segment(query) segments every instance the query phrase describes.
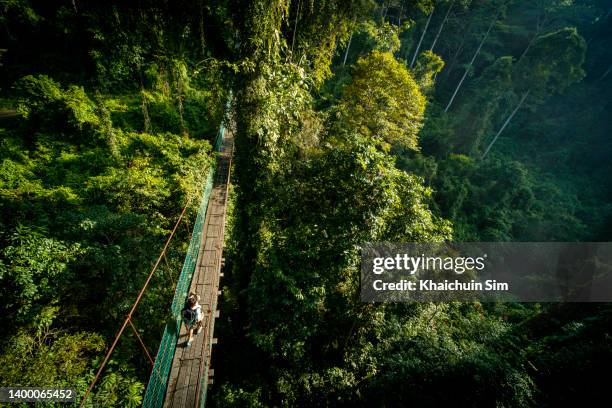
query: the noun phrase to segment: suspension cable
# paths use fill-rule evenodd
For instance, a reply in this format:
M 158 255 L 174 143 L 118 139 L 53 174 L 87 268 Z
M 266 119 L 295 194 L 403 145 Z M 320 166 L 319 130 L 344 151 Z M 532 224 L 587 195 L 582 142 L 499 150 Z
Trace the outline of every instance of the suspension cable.
M 190 201 L 189 199 L 184 207 L 159 256 L 147 278 L 136 299 L 123 323 L 103 361 L 83 398 L 79 407 L 83 408 L 88 397 L 99 378 L 118 342 L 128 324 L 131 324 L 131 318 L 141 299 L 148 285 L 166 252 L 167 249 L 187 210 Z
M 149 352 L 145 344 L 134 325 L 131 318 L 130 317 L 129 322 L 129 323 L 142 348 L 144 351 L 152 366 L 154 366 L 154 361 Z

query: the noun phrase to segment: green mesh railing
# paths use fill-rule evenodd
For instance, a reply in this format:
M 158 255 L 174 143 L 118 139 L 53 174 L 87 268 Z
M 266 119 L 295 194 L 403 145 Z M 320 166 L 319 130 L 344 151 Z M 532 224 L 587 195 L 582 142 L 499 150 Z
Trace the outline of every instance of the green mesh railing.
M 173 360 L 180 331 L 181 323 L 180 314 L 186 300 L 196 266 L 197 259 L 202 240 L 203 230 L 209 198 L 213 183 L 214 167 L 209 170 L 203 192 L 192 235 L 185 259 L 177 284 L 171 307 L 171 317 L 167 323 L 160 344 L 151 376 L 144 396 L 143 407 L 148 408 L 154 408 L 163 407 L 169 375 Z M 215 142 L 214 151 L 219 153 L 223 139 L 225 130 L 222 123 Z

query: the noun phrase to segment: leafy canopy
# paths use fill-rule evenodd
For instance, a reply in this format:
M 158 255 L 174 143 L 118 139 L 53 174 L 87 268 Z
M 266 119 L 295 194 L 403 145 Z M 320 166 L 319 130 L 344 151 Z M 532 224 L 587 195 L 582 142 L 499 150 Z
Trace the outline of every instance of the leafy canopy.
M 335 110 L 335 114 L 338 119 L 335 128 L 338 133 L 354 132 L 373 139 L 380 146 L 387 151 L 391 145 L 397 144 L 418 151 L 418 134 L 422 126 L 426 100 L 413 77 L 403 64 L 395 59 L 392 54 L 387 52 L 374 51 L 368 55 L 359 59 L 355 65 L 351 81 L 345 88 L 342 96 Z

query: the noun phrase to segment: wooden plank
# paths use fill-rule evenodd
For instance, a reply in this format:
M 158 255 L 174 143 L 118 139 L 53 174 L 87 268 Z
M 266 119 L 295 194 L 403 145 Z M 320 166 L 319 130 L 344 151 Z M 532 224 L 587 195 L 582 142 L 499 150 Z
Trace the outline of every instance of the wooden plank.
M 215 214 L 213 215 L 211 215 L 209 225 L 217 225 L 221 226 L 223 224 L 224 220 L 224 219 L 223 215 Z
M 170 406 L 174 408 L 175 407 L 180 407 L 184 406 L 184 402 L 186 394 L 186 382 L 190 373 L 192 365 L 193 360 L 186 358 L 188 359 L 182 359 L 180 364 L 178 380 L 173 391 L 172 401 Z
M 183 344 L 188 338 L 187 328 L 183 324 L 182 332 L 184 332 L 183 341 L 176 350 L 180 355 L 180 361 L 179 378 L 175 386 L 174 394 L 171 407 L 187 407 L 186 403 L 189 399 L 189 387 L 194 370 L 197 371 L 202 357 L 200 352 L 198 350 L 198 346 L 201 347 L 201 340 L 198 345 L 198 339 L 195 338 L 190 348 L 184 348 Z
M 184 405 L 186 407 L 193 407 L 195 404 L 195 399 L 197 384 L 199 378 L 200 366 L 203 362 L 203 357 L 199 351 L 203 348 L 205 341 L 205 328 L 199 335 L 195 335 L 194 340 L 192 347 L 194 351 L 194 354 L 198 355 L 198 359 L 193 361 L 197 363 L 192 364 L 192 368 L 189 377 L 187 381 L 186 397 Z
M 196 347 L 195 340 L 190 347 L 185 349 L 184 345 L 182 349 L 181 370 L 179 372 L 179 380 L 177 383 L 178 399 L 176 396 L 173 402 L 173 407 L 185 407 L 189 405 L 184 404 L 188 398 L 188 389 L 190 378 L 193 372 L 194 368 L 199 366 L 201 356 Z M 184 341 L 186 341 L 188 337 L 188 333 L 185 325 L 183 325 L 183 329 L 185 332 L 185 336 Z
M 217 241 L 215 240 L 206 240 L 205 244 L 204 245 L 205 251 L 214 251 L 217 247 Z

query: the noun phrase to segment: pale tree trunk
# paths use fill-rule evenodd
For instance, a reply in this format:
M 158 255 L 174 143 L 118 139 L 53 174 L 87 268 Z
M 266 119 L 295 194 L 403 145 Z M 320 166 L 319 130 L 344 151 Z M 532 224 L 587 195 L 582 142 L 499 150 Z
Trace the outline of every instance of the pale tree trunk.
M 174 69 L 173 73 L 174 81 L 174 87 L 177 94 L 177 100 L 179 115 L 181 130 L 183 134 L 187 134 L 187 128 L 185 124 L 184 117 L 183 101 L 184 97 L 183 90 L 184 92 L 184 85 L 181 79 L 179 74 Z
M 536 32 L 533 37 L 532 37 L 524 50 L 517 60 L 516 64 L 520 63 L 530 49 L 533 44 L 535 41 L 535 40 L 539 34 L 540 33 Z
M 291 52 L 293 53 L 295 41 L 297 26 L 300 9 L 301 4 L 301 0 L 298 0 L 298 3 L 296 12 L 296 16 L 294 26 L 293 34 L 292 39 Z
M 205 44 L 204 25 L 204 14 L 203 5 L 201 2 L 199 7 L 200 11 L 199 27 L 200 35 L 200 43 L 202 55 L 202 59 L 206 58 L 206 48 Z
M 345 66 L 347 59 L 351 43 L 352 39 L 353 33 L 351 32 L 348 43 L 346 48 L 345 53 L 343 60 L 342 66 Z
M 400 7 L 400 10 L 398 16 L 398 26 L 401 26 L 401 20 L 403 9 L 403 3 Z
M 411 62 L 409 66 L 411 68 L 413 68 L 415 62 L 421 46 L 422 42 L 427 31 L 433 14 L 433 10 L 432 10 L 429 15 L 425 26 L 419 41 L 416 48 Z
M 141 105 L 141 109 L 143 114 L 144 124 L 144 132 L 149 133 L 151 129 L 151 122 L 148 110 L 145 91 L 143 75 L 142 71 L 142 67 L 138 63 L 138 71 L 140 83 Z
M 455 0 L 453 0 L 450 5 L 444 18 L 435 37 L 431 46 L 429 50 L 433 52 L 435 46 L 439 38 L 445 24 L 449 16 L 450 12 L 454 5 Z
M 612 65 L 607 68 L 607 69 L 602 75 L 599 79 L 599 81 L 600 81 L 606 78 L 609 73 L 610 73 L 612 69 Z
M 144 123 L 144 129 L 145 133 L 149 133 L 151 129 L 151 122 L 147 106 L 145 93 L 144 88 L 141 88 L 141 108 L 143 113 Z
M 345 52 L 345 54 L 343 60 L 342 66 L 345 66 L 347 59 L 351 43 L 354 30 L 354 26 L 351 31 Z M 356 20 L 356 16 L 353 20 L 353 26 Z
M 521 54 L 517 60 L 516 64 L 520 63 L 525 56 L 531 48 L 537 38 L 538 38 L 547 19 L 545 16 L 542 20 L 539 14 L 537 20 L 536 25 L 536 29 L 533 35 L 524 50 Z
M 466 78 L 469 71 L 475 61 L 488 37 L 491 30 L 496 21 L 499 14 L 499 12 L 493 20 L 489 26 L 475 53 L 474 54 L 465 71 L 454 92 L 445 109 L 445 112 L 447 112 L 451 106 L 457 94 L 463 83 Z
M 467 35 L 464 35 L 461 42 L 453 54 L 453 56 L 449 65 L 447 69 L 445 69 L 444 79 L 447 79 L 452 71 L 453 71 L 458 59 L 462 52 L 466 41 Z
M 529 90 L 524 93 L 521 99 L 515 108 L 507 118 L 490 143 L 480 159 L 484 159 L 487 155 L 498 138 L 502 133 L 523 104 L 530 92 Z

